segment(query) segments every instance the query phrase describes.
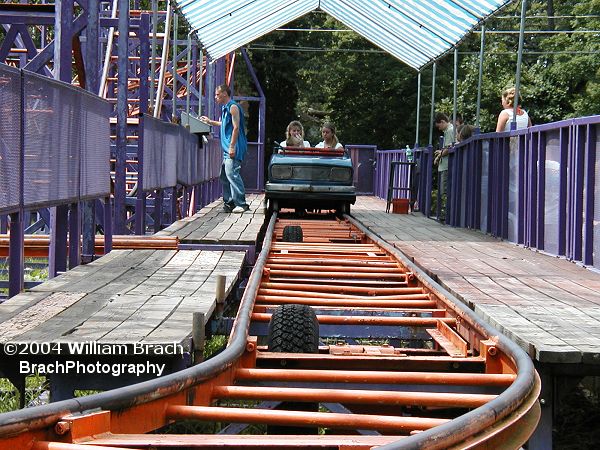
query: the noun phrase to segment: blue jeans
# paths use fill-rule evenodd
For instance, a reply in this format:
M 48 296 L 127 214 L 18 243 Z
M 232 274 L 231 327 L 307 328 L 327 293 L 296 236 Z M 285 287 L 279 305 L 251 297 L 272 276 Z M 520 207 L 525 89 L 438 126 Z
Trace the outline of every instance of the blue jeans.
M 245 195 L 245 190 L 242 178 L 240 174 L 241 165 L 241 161 L 234 159 L 228 158 L 223 160 L 220 173 L 220 180 L 223 186 L 223 199 L 225 204 L 237 206 L 246 206 Z

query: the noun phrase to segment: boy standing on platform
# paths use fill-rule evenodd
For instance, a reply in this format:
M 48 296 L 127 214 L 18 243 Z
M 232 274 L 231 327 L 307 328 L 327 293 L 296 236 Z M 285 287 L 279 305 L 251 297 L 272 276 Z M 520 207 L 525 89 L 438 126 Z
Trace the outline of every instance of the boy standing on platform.
M 215 101 L 222 106 L 221 121 L 210 120 L 207 116 L 200 116 L 201 121 L 212 126 L 220 126 L 220 137 L 223 154 L 223 161 L 220 174 L 220 180 L 223 186 L 224 212 L 242 213 L 248 211 L 249 207 L 245 200 L 245 190 L 243 180 L 240 173 L 241 165 L 247 150 L 247 140 L 245 132 L 245 122 L 243 113 L 239 105 L 231 97 L 231 89 L 225 84 L 217 86 L 215 93 Z

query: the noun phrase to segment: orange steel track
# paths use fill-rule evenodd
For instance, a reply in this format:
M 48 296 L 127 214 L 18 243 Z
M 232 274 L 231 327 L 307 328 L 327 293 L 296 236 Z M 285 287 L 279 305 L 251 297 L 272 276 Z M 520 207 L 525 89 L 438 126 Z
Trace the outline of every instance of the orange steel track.
M 484 323 L 393 248 L 349 218 L 313 220 L 278 219 L 275 213 L 270 221 L 262 251 L 250 276 L 226 350 L 211 359 L 185 370 L 155 380 L 99 394 L 0 415 L 0 450 L 161 448 L 335 448 L 339 449 L 400 448 L 450 449 L 455 448 L 517 449 L 528 439 L 538 423 L 540 381 L 528 356 L 513 343 Z M 270 353 L 260 338 L 248 333 L 262 328 L 280 304 L 310 305 L 315 311 L 322 335 L 331 336 L 321 342 L 318 353 Z M 221 423 L 226 431 L 235 431 L 232 424 L 256 424 L 245 435 L 227 434 L 206 435 L 147 434 L 180 420 Z M 304 242 L 281 242 L 284 226 L 302 226 Z M 275 434 L 264 436 L 265 430 L 273 433 L 273 426 L 279 427 Z M 353 334 L 354 340 L 342 339 Z

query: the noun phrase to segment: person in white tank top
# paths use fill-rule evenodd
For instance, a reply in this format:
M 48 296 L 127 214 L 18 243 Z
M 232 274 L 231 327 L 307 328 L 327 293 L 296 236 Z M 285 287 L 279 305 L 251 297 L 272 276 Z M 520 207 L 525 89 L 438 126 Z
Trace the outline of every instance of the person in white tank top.
M 514 106 L 515 88 L 508 88 L 502 94 L 502 105 L 504 109 L 499 114 L 497 123 L 496 132 L 510 131 L 514 113 Z M 523 129 L 531 126 L 531 120 L 527 112 L 518 105 L 516 121 L 517 129 Z

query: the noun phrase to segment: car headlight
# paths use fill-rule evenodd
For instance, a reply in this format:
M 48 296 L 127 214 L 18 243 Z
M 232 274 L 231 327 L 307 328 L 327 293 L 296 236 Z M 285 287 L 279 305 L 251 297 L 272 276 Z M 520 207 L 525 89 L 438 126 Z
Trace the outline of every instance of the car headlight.
M 282 180 L 286 179 L 290 179 L 292 176 L 292 167 L 289 165 L 273 165 L 271 168 L 271 175 L 273 179 Z
M 330 176 L 330 181 L 345 182 L 351 181 L 352 177 L 352 169 L 348 168 L 335 167 L 331 169 Z

